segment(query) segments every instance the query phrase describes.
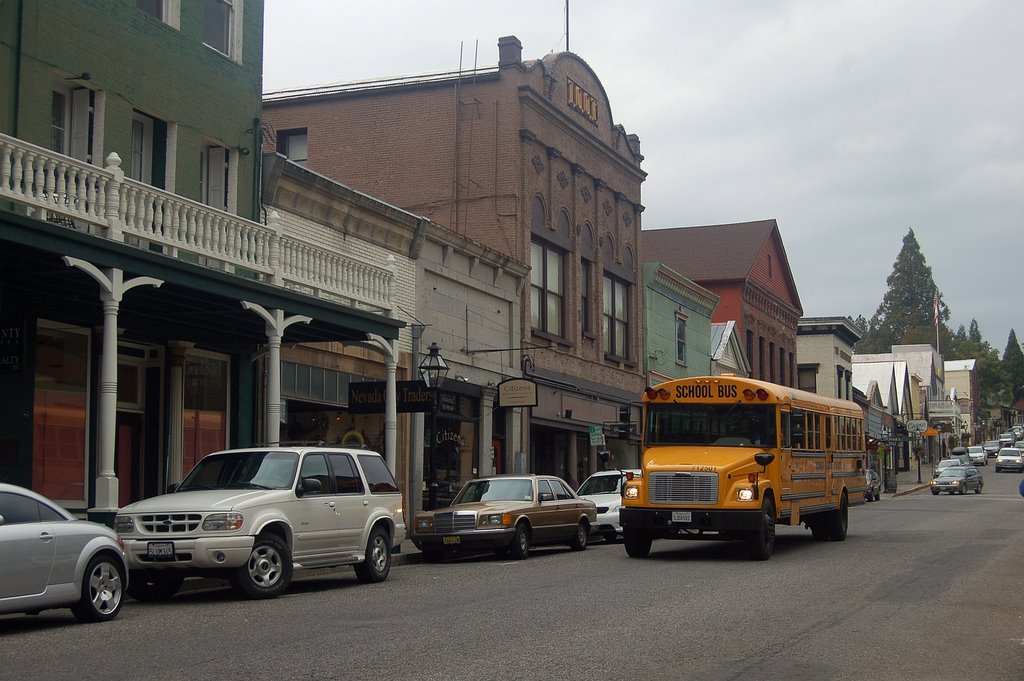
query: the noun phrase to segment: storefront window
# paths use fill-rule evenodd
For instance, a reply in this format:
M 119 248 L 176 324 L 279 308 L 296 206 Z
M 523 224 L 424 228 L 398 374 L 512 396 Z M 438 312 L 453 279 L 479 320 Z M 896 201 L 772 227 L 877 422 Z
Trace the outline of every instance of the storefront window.
M 53 328 L 40 321 L 36 341 L 32 483 L 34 490 L 57 501 L 78 504 L 86 503 L 86 437 L 89 359 L 89 335 L 86 329 Z
M 184 428 L 183 471 L 187 472 L 206 454 L 226 448 L 227 444 L 227 428 L 228 360 L 217 356 L 196 355 L 190 354 L 184 362 Z
M 438 484 L 438 500 L 440 505 L 448 505 L 465 483 L 479 476 L 477 448 L 478 428 L 476 417 L 479 410 L 479 399 L 447 393 L 442 390 L 439 396 L 439 412 L 437 418 L 437 434 L 429 433 L 429 414 L 427 418 L 428 437 L 434 438 L 434 466 L 435 478 Z M 424 469 L 427 485 L 429 485 L 430 457 L 430 443 L 428 439 Z

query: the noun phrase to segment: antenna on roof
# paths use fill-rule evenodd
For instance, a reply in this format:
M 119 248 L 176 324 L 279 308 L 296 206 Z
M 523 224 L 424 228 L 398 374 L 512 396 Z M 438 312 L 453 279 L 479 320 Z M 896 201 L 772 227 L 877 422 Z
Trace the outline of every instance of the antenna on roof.
M 565 49 L 567 53 L 569 50 L 569 0 L 565 0 L 565 31 L 566 45 Z

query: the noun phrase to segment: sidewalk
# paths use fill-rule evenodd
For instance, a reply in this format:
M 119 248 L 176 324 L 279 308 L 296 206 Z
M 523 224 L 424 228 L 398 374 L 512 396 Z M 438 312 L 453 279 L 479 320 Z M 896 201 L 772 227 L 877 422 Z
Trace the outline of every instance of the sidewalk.
M 887 493 L 893 496 L 902 496 L 908 494 L 927 488 L 932 477 L 932 470 L 933 464 L 922 461 L 920 467 L 920 474 L 916 465 L 912 463 L 910 471 L 899 471 L 897 481 L 897 489 L 895 493 Z

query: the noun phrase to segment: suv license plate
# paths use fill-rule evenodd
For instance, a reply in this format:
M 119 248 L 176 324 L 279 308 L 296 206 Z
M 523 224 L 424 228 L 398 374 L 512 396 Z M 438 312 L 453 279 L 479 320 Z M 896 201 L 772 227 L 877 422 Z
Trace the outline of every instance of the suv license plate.
M 461 540 L 460 536 L 444 536 L 442 540 L 444 545 L 449 545 L 460 544 Z
M 691 522 L 691 512 L 687 511 L 673 511 L 671 518 L 672 522 L 688 523 Z
M 174 560 L 174 542 L 149 542 L 147 546 L 147 557 L 152 560 Z

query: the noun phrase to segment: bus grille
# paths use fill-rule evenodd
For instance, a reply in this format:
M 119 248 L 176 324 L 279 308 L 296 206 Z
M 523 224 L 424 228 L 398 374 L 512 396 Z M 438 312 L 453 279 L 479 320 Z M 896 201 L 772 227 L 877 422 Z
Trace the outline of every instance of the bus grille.
M 679 504 L 700 503 L 715 504 L 718 500 L 718 474 L 707 472 L 695 472 L 691 473 L 652 473 L 649 478 L 648 495 L 648 502 L 654 504 Z
M 472 530 L 474 530 L 476 525 L 476 514 L 463 512 L 446 512 L 435 514 L 434 523 L 434 531 L 438 533 L 445 533 Z

